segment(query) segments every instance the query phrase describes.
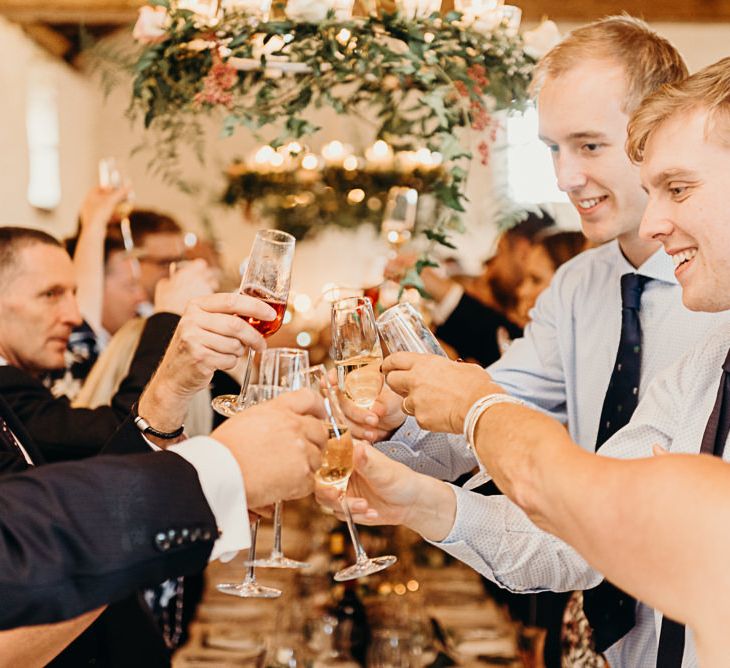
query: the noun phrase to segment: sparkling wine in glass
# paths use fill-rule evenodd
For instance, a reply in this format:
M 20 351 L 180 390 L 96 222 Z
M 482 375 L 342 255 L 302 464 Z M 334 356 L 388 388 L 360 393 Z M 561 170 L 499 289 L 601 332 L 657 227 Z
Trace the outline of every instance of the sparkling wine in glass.
M 246 574 L 242 582 L 234 583 L 222 583 L 217 585 L 217 589 L 224 594 L 245 598 L 277 598 L 283 594 L 281 590 L 257 583 L 255 570 L 256 562 L 256 544 L 257 534 L 260 522 L 260 517 L 256 515 L 256 519 L 251 522 L 251 545 L 249 549 Z M 243 406 L 250 407 L 272 399 L 280 394 L 281 389 L 275 386 L 255 385 L 248 385 Z
M 320 468 L 315 475 L 321 484 L 334 487 L 339 493 L 339 499 L 347 523 L 348 529 L 355 551 L 356 559 L 355 563 L 337 572 L 334 576 L 335 581 L 345 581 L 360 578 L 383 570 L 394 564 L 397 560 L 396 556 L 388 555 L 369 558 L 361 544 L 345 495 L 348 483 L 353 470 L 353 441 L 336 392 L 329 382 L 327 371 L 323 365 L 316 365 L 306 371 L 310 387 L 321 394 L 324 400 L 327 417 L 326 422 L 329 434 L 328 442 L 322 454 L 322 462 Z
M 372 406 L 383 387 L 383 376 L 381 372 L 382 354 L 371 303 L 367 297 L 352 297 L 334 302 L 331 309 L 332 355 L 337 372 L 339 388 L 349 399 L 359 407 L 368 409 Z
M 240 288 L 240 293 L 260 299 L 272 307 L 276 312 L 276 318 L 271 321 L 260 320 L 252 317 L 243 318 L 265 337 L 272 335 L 281 327 L 286 309 L 289 290 L 292 264 L 294 254 L 295 240 L 293 236 L 277 230 L 263 230 L 258 232 L 251 250 Z M 254 354 L 254 350 L 249 347 L 244 377 L 239 395 L 221 395 L 213 399 L 212 406 L 219 414 L 229 417 L 241 411 L 244 407 L 244 400 L 250 380 Z
M 259 371 L 259 381 L 260 385 L 276 387 L 279 393 L 298 390 L 305 386 L 305 379 L 304 372 L 309 366 L 309 358 L 308 351 L 302 349 L 281 347 L 267 349 L 262 355 Z M 254 563 L 258 567 L 281 568 L 307 568 L 311 564 L 289 558 L 284 555 L 282 549 L 282 520 L 283 502 L 277 501 L 274 508 L 274 543 L 270 556 L 264 559 L 259 559 Z

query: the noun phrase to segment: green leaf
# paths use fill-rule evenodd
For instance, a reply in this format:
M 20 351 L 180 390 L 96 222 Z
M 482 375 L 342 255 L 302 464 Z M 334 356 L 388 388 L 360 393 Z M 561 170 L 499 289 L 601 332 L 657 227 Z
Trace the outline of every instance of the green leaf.
M 446 235 L 441 232 L 434 230 L 427 229 L 423 231 L 427 238 L 440 244 L 451 249 L 456 249 L 456 246 L 451 243 Z
M 463 213 L 465 210 L 460 202 L 462 196 L 458 189 L 453 185 L 447 185 L 441 184 L 435 188 L 434 193 L 437 198 L 445 205 L 450 208 Z

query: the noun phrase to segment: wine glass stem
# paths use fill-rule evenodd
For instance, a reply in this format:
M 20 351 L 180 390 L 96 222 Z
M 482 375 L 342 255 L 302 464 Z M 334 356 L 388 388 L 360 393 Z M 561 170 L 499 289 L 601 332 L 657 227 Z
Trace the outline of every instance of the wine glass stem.
M 271 556 L 274 557 L 283 557 L 281 535 L 282 537 L 282 509 L 283 503 L 279 501 L 275 503 L 274 512 L 274 541 Z
M 253 360 L 255 352 L 254 349 L 249 347 L 247 357 L 246 366 L 240 392 L 238 397 L 236 403 L 239 408 L 243 406 L 246 394 L 250 381 L 251 373 L 253 365 Z
M 246 584 L 253 584 L 256 582 L 255 575 L 255 568 L 254 563 L 256 556 L 256 541 L 260 518 L 258 515 L 255 520 L 251 524 L 251 544 L 249 549 L 248 558 L 249 565 L 248 566 L 244 582 Z
M 355 551 L 356 561 L 359 564 L 368 561 L 368 557 L 361 544 L 351 513 L 345 494 L 343 493 L 340 497 L 340 502 L 345 516 L 348 529 Z

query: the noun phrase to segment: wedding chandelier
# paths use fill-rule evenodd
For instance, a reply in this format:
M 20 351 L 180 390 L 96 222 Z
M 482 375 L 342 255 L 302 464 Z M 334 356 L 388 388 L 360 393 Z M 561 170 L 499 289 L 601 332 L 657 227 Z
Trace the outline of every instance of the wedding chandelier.
M 155 7 L 143 7 L 133 35 L 143 45 L 134 69 L 132 109 L 143 116 L 145 126 L 156 132 L 147 144 L 153 169 L 172 182 L 181 182 L 179 146 L 197 146 L 201 155 L 204 136 L 199 121 L 201 115 L 218 115 L 224 137 L 243 127 L 271 149 L 273 160 L 283 159 L 275 149 L 319 132 L 309 112 L 321 107 L 362 119 L 373 127 L 374 137 L 399 156 L 439 155 L 438 179 L 431 192 L 447 212 L 424 231 L 431 240 L 446 243 L 451 230 L 459 229 L 471 144 L 477 146 L 477 158 L 486 164 L 499 124 L 496 111 L 522 109 L 529 99 L 527 90 L 540 47 L 554 40 L 558 30 L 548 23 L 529 36 L 519 34 L 521 10 L 500 0 L 455 0 L 455 11 L 441 14 L 441 0 L 397 0 L 364 2 L 365 14 L 353 15 L 353 0 L 288 0 L 282 10 L 273 11 L 271 0 L 155 0 Z M 469 133 L 478 135 L 478 141 L 464 142 Z

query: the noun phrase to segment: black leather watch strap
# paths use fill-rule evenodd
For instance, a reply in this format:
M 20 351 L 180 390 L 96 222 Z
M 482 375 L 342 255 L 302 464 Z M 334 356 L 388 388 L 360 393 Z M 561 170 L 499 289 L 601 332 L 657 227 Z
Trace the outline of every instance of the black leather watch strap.
M 158 430 L 151 426 L 149 422 L 138 413 L 138 405 L 136 401 L 131 408 L 132 416 L 135 426 L 144 434 L 167 440 L 175 439 L 182 435 L 184 431 L 184 425 L 171 432 L 163 432 Z

